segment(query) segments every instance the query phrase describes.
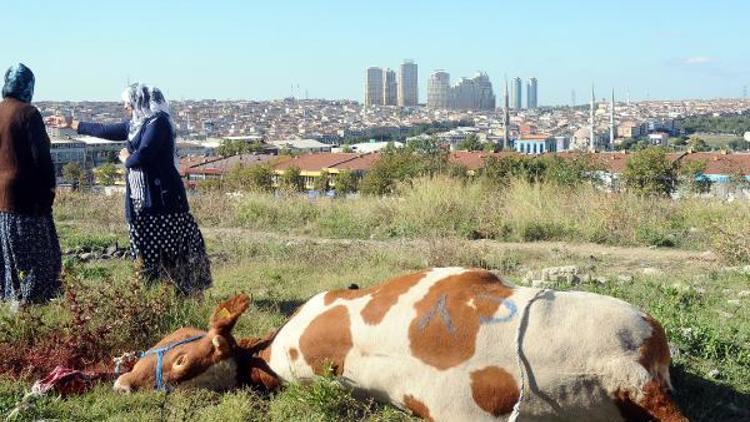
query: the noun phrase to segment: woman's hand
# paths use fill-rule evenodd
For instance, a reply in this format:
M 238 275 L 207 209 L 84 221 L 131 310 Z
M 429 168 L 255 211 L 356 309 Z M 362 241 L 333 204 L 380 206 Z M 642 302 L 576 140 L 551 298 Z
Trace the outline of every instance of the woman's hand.
M 120 150 L 119 155 L 119 160 L 123 163 L 125 163 L 130 155 L 130 154 L 126 148 L 124 148 Z
M 70 128 L 76 131 L 78 131 L 79 125 L 80 122 L 76 120 L 71 120 L 70 125 L 69 123 Z

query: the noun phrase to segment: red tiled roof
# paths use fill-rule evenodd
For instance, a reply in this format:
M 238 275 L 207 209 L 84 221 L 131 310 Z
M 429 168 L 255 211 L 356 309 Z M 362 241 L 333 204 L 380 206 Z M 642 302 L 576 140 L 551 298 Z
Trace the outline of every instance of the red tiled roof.
M 371 153 L 367 154 L 359 155 L 347 161 L 332 166 L 330 167 L 338 170 L 359 171 L 365 171 L 370 169 L 380 157 L 379 153 Z
M 285 170 L 292 167 L 296 167 L 303 171 L 318 171 L 324 168 L 329 168 L 334 167 L 342 163 L 356 158 L 358 154 L 354 153 L 311 153 L 298 156 L 284 161 L 274 165 L 274 170 Z
M 686 154 L 681 158 L 681 162 L 701 162 L 705 163 L 705 169 L 704 174 L 719 175 L 728 175 L 740 173 L 746 176 L 750 175 L 750 153 L 737 153 L 725 154 L 714 152 L 697 152 Z
M 276 155 L 264 154 L 241 154 L 224 158 L 220 158 L 195 164 L 183 170 L 182 174 L 195 174 L 220 175 L 230 170 L 235 166 L 240 164 L 247 166 L 255 165 L 274 161 L 279 159 L 284 160 Z
M 520 141 L 527 140 L 545 140 L 551 138 L 552 136 L 548 134 L 524 134 L 520 136 Z
M 489 157 L 501 158 L 503 157 L 518 154 L 515 152 L 501 152 L 497 153 L 479 152 L 456 151 L 450 153 L 448 158 L 450 162 L 464 166 L 469 170 L 476 170 L 483 167 L 486 159 Z

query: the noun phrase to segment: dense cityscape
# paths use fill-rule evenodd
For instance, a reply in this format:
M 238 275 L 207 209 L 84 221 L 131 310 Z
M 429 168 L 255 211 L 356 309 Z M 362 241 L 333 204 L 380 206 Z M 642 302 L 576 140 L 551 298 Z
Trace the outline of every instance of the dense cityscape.
M 270 156 L 312 153 L 336 153 L 365 154 L 376 153 L 390 144 L 400 147 L 414 141 L 432 139 L 450 151 L 460 150 L 467 138 L 478 144 L 471 150 L 515 152 L 534 156 L 571 151 L 602 153 L 631 149 L 635 146 L 683 146 L 682 150 L 706 151 L 707 145 L 689 146 L 681 122 L 692 116 L 717 116 L 741 114 L 750 110 L 750 101 L 744 98 L 643 101 L 617 100 L 613 89 L 607 99 L 598 97 L 592 86 L 588 105 L 550 106 L 539 105 L 538 81 L 534 76 L 528 79 L 524 96 L 523 80 L 519 76 L 504 84 L 503 101 L 498 108 L 489 75 L 480 72 L 471 78 L 461 78 L 451 86 L 448 72 L 439 69 L 430 75 L 427 90 L 427 103 L 420 103 L 417 63 L 406 59 L 397 72 L 386 68 L 368 67 L 364 79 L 364 101 L 287 98 L 269 101 L 235 101 L 207 100 L 173 101 L 171 105 L 177 131 L 177 154 L 183 159 L 183 167 L 191 167 L 204 160 L 216 163 L 207 173 L 192 169 L 185 174 L 186 178 L 220 177 L 237 159 L 230 156 L 252 151 Z M 65 126 L 68 119 L 109 123 L 125 120 L 122 104 L 115 102 L 39 102 L 40 108 L 52 140 L 52 155 L 59 178 L 64 181 L 63 168 L 74 161 L 85 171 L 116 162 L 116 154 L 126 144 L 81 136 Z M 306 174 L 316 175 L 322 170 L 312 163 Z M 730 165 L 748 167 L 743 157 L 742 163 Z M 727 178 L 723 171 L 714 178 Z M 367 158 L 370 166 L 376 158 Z

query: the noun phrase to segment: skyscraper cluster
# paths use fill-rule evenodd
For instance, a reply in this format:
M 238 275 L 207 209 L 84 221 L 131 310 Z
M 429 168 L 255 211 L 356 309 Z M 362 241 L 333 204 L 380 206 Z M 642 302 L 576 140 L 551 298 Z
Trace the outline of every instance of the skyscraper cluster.
M 418 71 L 417 64 L 410 60 L 406 60 L 400 66 L 398 78 L 396 72 L 388 68 L 374 67 L 369 67 L 366 72 L 365 93 L 365 106 L 382 105 L 397 105 L 405 107 L 412 107 L 418 105 Z
M 523 109 L 523 81 L 519 76 L 512 79 L 511 88 L 511 95 L 510 104 L 513 109 L 517 111 Z M 534 77 L 530 77 L 526 84 L 526 109 L 534 109 L 538 107 L 538 80 Z
M 438 70 L 431 74 L 428 83 L 428 107 L 438 109 L 475 110 L 494 110 L 495 106 L 495 97 L 491 83 L 487 74 L 479 72 L 472 78 L 463 77 L 451 87 L 450 82 L 450 77 L 448 73 L 442 70 Z

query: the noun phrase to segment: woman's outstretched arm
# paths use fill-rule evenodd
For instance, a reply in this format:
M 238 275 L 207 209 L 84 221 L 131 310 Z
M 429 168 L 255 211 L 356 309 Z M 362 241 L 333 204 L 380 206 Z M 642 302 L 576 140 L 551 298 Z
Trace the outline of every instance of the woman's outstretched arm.
M 128 139 L 129 129 L 129 122 L 125 122 L 114 124 L 104 124 L 83 122 L 79 122 L 76 129 L 78 134 L 87 135 L 99 138 L 115 141 L 122 141 Z

